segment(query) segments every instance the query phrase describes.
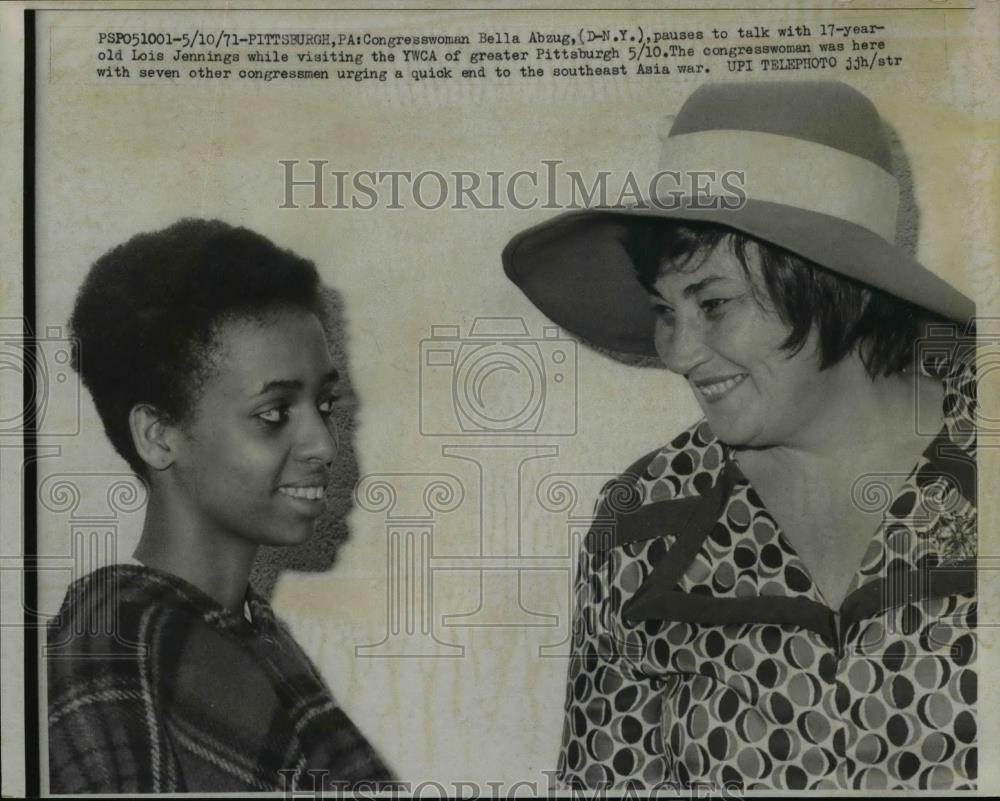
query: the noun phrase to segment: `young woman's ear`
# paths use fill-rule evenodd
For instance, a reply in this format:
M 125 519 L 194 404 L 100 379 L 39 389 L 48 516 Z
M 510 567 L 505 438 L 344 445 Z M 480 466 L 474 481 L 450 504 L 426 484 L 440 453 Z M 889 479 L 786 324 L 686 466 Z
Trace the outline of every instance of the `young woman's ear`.
M 163 412 L 149 404 L 142 403 L 134 406 L 129 415 L 130 430 L 134 446 L 139 456 L 152 470 L 161 471 L 170 467 L 175 460 L 174 441 L 175 429 Z

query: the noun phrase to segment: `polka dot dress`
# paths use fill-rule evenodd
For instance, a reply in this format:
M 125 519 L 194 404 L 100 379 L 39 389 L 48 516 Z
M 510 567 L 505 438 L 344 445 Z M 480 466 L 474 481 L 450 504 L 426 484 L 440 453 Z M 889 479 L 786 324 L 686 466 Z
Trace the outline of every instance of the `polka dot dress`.
M 945 382 L 945 425 L 893 497 L 857 497 L 886 511 L 839 610 L 828 609 L 805 567 L 745 477 L 703 421 L 605 487 L 577 566 L 575 623 L 559 774 L 564 785 L 594 788 L 701 786 L 746 790 L 975 789 L 977 775 L 975 637 L 975 500 L 974 361 L 953 356 L 924 369 Z

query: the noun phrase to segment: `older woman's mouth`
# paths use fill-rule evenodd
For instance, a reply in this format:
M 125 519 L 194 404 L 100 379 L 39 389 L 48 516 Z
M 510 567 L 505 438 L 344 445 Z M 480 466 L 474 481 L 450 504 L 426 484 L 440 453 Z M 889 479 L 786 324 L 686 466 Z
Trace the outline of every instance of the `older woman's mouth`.
M 718 378 L 705 379 L 693 382 L 697 389 L 708 402 L 714 402 L 719 400 L 728 394 L 740 384 L 749 376 L 745 373 Z

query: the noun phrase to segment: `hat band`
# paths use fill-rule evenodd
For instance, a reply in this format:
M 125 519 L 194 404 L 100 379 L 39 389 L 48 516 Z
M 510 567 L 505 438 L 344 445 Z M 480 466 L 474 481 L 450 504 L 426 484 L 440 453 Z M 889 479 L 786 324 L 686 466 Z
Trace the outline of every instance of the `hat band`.
M 752 131 L 730 130 L 711 130 L 666 137 L 659 162 L 661 172 L 712 172 L 717 178 L 705 184 L 707 197 L 726 195 L 732 199 L 731 182 L 725 193 L 720 188 L 720 176 L 734 171 L 743 174 L 743 189 L 748 199 L 782 204 L 835 217 L 868 229 L 892 244 L 895 239 L 899 186 L 895 177 L 867 159 L 821 144 L 788 136 Z

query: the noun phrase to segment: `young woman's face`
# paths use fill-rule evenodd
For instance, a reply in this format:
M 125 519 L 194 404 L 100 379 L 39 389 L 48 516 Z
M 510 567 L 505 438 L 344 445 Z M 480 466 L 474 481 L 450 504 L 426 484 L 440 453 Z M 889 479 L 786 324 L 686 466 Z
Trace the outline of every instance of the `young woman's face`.
M 672 371 L 686 378 L 715 435 L 731 446 L 792 445 L 800 433 L 808 428 L 825 399 L 832 371 L 820 372 L 813 336 L 794 357 L 779 348 L 788 336 L 788 329 L 768 302 L 754 246 L 747 248 L 751 269 L 750 280 L 726 239 L 691 269 L 666 271 L 657 280 L 652 302 L 657 314 L 654 343 L 663 362 Z
M 183 499 L 204 536 L 239 539 L 257 544 L 288 545 L 302 542 L 311 535 L 316 517 L 323 511 L 332 462 L 336 454 L 336 435 L 331 413 L 336 398 L 334 387 L 337 377 L 321 325 L 313 314 L 295 310 L 278 310 L 260 319 L 240 318 L 222 323 L 217 330 L 218 349 L 213 357 L 215 368 L 205 381 L 191 419 L 182 426 L 174 468 Z

